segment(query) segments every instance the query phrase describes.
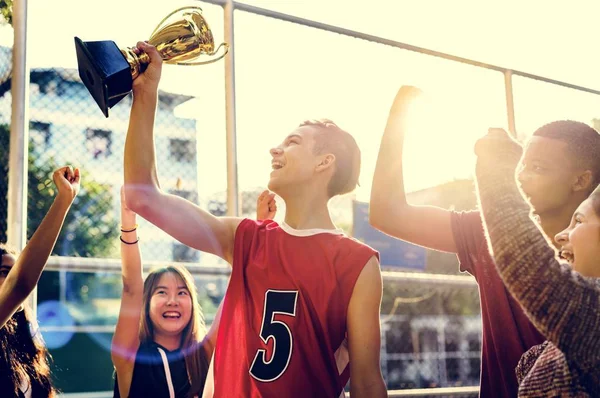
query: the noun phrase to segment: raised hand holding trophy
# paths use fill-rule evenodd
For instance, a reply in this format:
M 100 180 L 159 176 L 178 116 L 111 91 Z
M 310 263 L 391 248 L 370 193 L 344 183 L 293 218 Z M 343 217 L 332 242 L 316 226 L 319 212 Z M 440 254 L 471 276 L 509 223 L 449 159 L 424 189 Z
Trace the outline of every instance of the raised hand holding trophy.
M 106 117 L 108 117 L 108 109 L 113 107 L 132 90 L 133 80 L 144 71 L 150 60 L 148 55 L 144 53 L 138 55 L 133 48 L 119 49 L 113 41 L 96 41 L 84 42 L 76 36 L 75 38 L 79 75 L 85 85 Z M 200 65 L 212 63 L 224 57 L 227 53 L 229 48 L 228 44 L 223 43 L 215 50 L 213 35 L 206 21 L 202 15 L 202 8 L 195 6 L 190 6 L 177 9 L 165 17 L 159 24 L 147 42 L 156 47 L 164 62 L 168 64 L 187 65 Z M 191 62 L 202 55 L 214 56 L 221 47 L 225 48 L 224 53 L 215 58 L 199 62 Z M 179 18 L 165 25 L 162 25 L 176 13 L 181 13 Z

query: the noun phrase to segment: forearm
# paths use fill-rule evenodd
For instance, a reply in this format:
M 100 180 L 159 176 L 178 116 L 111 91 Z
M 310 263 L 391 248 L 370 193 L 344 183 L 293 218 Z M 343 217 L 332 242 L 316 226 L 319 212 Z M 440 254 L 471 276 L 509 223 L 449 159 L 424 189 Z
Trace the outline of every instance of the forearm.
M 139 243 L 133 243 L 138 241 L 138 234 L 135 213 L 121 216 L 121 236 L 122 240 L 120 244 L 122 267 L 123 289 L 124 293 L 130 293 L 141 292 L 143 285 L 143 278 L 142 274 L 143 270 Z
M 135 95 L 131 111 L 129 125 L 125 144 L 124 167 L 124 176 L 127 192 L 132 193 L 140 192 L 153 186 L 158 186 L 158 181 L 156 173 L 155 145 L 153 132 L 158 96 L 157 92 L 144 92 Z
M 16 285 L 21 286 L 30 291 L 35 287 L 51 253 L 54 247 L 71 204 L 73 200 L 65 195 L 58 194 L 45 217 L 19 257 L 13 273 L 17 279 Z
M 403 175 L 403 149 L 405 125 L 404 119 L 405 111 L 392 108 L 387 123 L 381 142 L 373 180 L 370 202 L 372 206 L 370 210 L 375 212 L 374 216 L 379 219 L 383 219 L 390 209 L 392 205 L 396 206 L 406 202 Z M 376 214 L 378 211 L 380 216 Z
M 554 250 L 549 245 L 545 237 L 531 219 L 529 206 L 525 202 L 517 188 L 514 177 L 514 167 L 500 167 L 496 164 L 477 162 L 477 180 L 482 212 L 497 268 L 507 288 L 520 303 L 529 317 L 543 334 L 572 358 L 584 363 L 591 355 L 600 356 L 600 343 L 595 339 L 586 338 L 589 330 L 600 330 L 600 291 L 596 282 L 584 278 L 556 260 Z

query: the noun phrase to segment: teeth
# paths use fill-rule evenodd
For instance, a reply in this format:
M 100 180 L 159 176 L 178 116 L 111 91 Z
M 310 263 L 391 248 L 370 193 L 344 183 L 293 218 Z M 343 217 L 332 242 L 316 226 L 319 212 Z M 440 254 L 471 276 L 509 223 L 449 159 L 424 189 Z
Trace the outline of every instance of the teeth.
M 566 260 L 567 262 L 572 263 L 574 259 L 574 255 L 571 252 L 563 250 L 564 251 L 560 251 L 559 256 L 561 258 Z
M 178 318 L 182 315 L 180 313 L 174 312 L 167 312 L 163 314 L 163 317 L 174 318 Z
M 284 166 L 283 163 L 277 161 L 273 161 L 272 164 L 272 168 L 275 169 L 280 169 Z

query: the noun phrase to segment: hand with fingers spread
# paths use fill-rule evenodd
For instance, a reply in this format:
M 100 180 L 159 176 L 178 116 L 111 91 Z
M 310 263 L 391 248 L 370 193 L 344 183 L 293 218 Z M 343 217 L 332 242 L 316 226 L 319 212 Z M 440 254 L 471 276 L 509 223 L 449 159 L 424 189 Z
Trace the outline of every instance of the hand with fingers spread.
M 77 168 L 74 169 L 70 166 L 65 166 L 56 170 L 53 174 L 53 180 L 56 187 L 58 191 L 58 197 L 68 199 L 71 203 L 78 193 L 80 189 L 80 170 Z
M 143 73 L 140 74 L 133 82 L 133 89 L 134 95 L 146 92 L 151 93 L 156 93 L 158 89 L 158 85 L 161 77 L 162 65 L 163 59 L 155 47 L 145 42 L 138 42 L 133 51 L 138 55 L 144 53 L 148 55 L 150 59 L 150 61 Z
M 270 192 L 269 190 L 265 190 L 260 195 L 257 200 L 257 220 L 263 220 L 272 219 L 275 217 L 277 210 L 277 206 L 275 197 L 275 193 Z

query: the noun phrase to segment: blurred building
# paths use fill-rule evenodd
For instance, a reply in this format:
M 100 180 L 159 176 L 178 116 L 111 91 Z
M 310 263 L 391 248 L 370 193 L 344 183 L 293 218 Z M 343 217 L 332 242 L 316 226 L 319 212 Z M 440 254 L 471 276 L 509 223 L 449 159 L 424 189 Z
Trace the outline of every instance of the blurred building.
M 118 219 L 120 212 L 120 187 L 123 181 L 123 154 L 132 96 L 128 96 L 110 110 L 110 117 L 106 119 L 79 78 L 77 69 L 32 69 L 30 76 L 30 129 L 29 134 L 30 148 L 35 154 L 37 163 L 51 161 L 58 165 L 69 164 L 80 168 L 87 174 L 82 187 L 91 180 L 112 192 L 114 215 Z M 196 120 L 178 117 L 173 110 L 193 97 L 160 91 L 155 130 L 156 157 L 163 189 L 196 202 L 198 197 L 197 146 Z M 200 253 L 178 243 L 150 224 L 140 219 L 141 238 L 140 242 L 143 253 L 150 254 L 154 261 L 197 261 Z M 10 80 L 6 80 L 0 87 L 0 119 L 0 124 L 10 124 L 11 103 Z M 5 48 L 0 48 L 0 52 L 5 52 Z M 101 216 L 96 221 L 101 224 Z

